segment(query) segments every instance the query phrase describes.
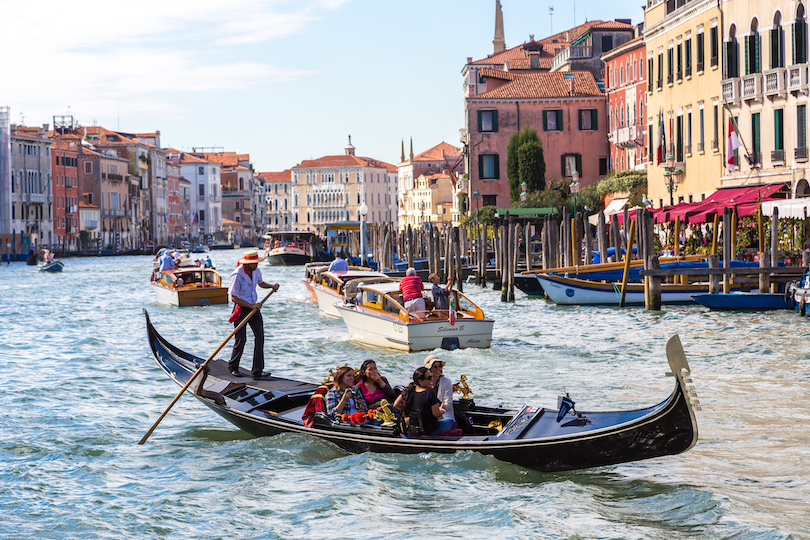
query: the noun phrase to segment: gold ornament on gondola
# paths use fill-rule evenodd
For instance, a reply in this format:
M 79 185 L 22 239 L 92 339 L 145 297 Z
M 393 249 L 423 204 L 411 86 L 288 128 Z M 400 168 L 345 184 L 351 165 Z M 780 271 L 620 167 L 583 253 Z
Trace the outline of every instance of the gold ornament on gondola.
M 452 388 L 454 393 L 459 393 L 459 392 L 463 394 L 461 399 L 470 399 L 470 395 L 475 394 L 470 388 L 467 383 L 467 379 L 465 374 L 461 374 L 459 383 L 454 383 Z

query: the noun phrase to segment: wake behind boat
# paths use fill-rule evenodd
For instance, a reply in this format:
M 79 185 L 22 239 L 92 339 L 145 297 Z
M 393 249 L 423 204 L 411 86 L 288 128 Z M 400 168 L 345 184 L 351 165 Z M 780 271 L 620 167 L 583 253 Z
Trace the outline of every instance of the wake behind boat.
M 193 394 L 199 401 L 230 422 L 254 436 L 269 436 L 286 432 L 316 436 L 351 452 L 405 453 L 474 451 L 528 468 L 548 472 L 590 468 L 676 454 L 690 449 L 697 441 L 698 432 L 694 411 L 699 409 L 692 389 L 689 368 L 678 338 L 674 336 L 666 346 L 672 376 L 676 377 L 675 388 L 667 399 L 656 405 L 642 409 L 607 412 L 576 411 L 573 406 L 559 410 L 527 406 L 512 408 L 477 406 L 472 398 L 453 401 L 461 435 L 446 437 L 413 436 L 406 439 L 399 426 L 357 424 L 339 421 L 307 407 L 310 400 L 320 401 L 328 382 L 321 385 L 276 377 L 246 382 L 244 378 L 235 378 L 229 373 L 226 360 L 211 360 L 204 369 L 208 372 L 200 376 Z M 155 361 L 168 377 L 182 387 L 206 360 L 173 346 L 155 330 L 144 309 L 148 338 Z

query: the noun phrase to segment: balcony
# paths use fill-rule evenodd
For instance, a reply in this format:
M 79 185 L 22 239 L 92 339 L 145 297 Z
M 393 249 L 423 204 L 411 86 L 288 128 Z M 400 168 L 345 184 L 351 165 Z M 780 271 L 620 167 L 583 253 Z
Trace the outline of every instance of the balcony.
M 797 147 L 794 154 L 796 162 L 808 162 L 808 147 Z
M 83 223 L 82 230 L 94 230 L 98 228 L 98 221 L 96 220 L 85 220 Z
M 48 194 L 44 193 L 24 193 L 22 198 L 23 202 L 36 204 L 38 203 L 43 204 L 48 202 Z
M 103 217 L 123 217 L 125 214 L 125 210 L 123 209 L 105 209 L 102 211 Z
M 674 78 L 672 73 L 668 73 L 667 76 L 667 84 L 672 86 Z
M 719 142 L 717 139 L 713 139 L 711 142 L 711 149 L 715 151 L 718 151 L 719 149 Z
M 787 90 L 793 92 L 807 91 L 808 79 L 808 64 L 800 64 L 792 65 L 787 68 Z
M 750 155 L 750 165 L 752 169 L 761 168 L 762 164 L 762 152 L 752 152 Z
M 785 165 L 785 149 L 775 150 L 771 151 L 771 159 L 772 165 Z
M 615 138 L 613 144 L 619 147 L 629 147 L 636 146 L 635 137 L 635 126 L 627 126 L 618 129 L 615 133 Z
M 771 70 L 770 70 L 763 73 L 764 83 L 764 90 L 763 92 L 765 96 L 784 95 L 786 87 L 786 68 L 776 68 Z
M 758 73 L 747 75 L 742 77 L 741 90 L 741 95 L 744 100 L 762 100 L 762 75 Z
M 729 104 L 738 104 L 740 99 L 740 78 L 732 78 L 732 79 L 721 80 L 721 102 Z
M 703 142 L 698 142 L 697 145 L 697 149 L 698 153 L 703 153 L 704 151 L 705 143 Z

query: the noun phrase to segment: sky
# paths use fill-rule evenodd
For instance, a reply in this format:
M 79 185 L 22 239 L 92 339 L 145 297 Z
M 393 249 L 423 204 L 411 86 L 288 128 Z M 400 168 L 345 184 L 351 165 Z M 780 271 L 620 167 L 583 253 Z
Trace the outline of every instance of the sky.
M 291 168 L 304 160 L 343 153 L 350 135 L 357 155 L 397 164 L 403 139 L 407 156 L 411 136 L 417 154 L 443 141 L 458 146 L 464 107 L 462 70 L 467 57 L 481 59 L 493 51 L 495 0 L 266 0 L 183 0 L 126 2 L 42 0 L 6 4 L 0 22 L 0 105 L 10 106 L 11 122 L 33 126 L 53 123 L 53 116 L 72 115 L 79 124 L 129 132 L 161 132 L 161 145 L 191 152 L 192 148 L 216 148 L 250 154 L 255 170 L 269 172 Z M 531 33 L 537 40 L 590 20 L 632 19 L 633 25 L 643 21 L 643 0 L 502 0 L 506 45 L 510 48 L 528 40 Z

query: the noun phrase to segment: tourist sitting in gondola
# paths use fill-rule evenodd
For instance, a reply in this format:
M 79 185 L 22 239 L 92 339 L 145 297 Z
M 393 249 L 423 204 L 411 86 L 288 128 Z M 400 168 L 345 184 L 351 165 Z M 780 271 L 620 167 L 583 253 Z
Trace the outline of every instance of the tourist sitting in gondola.
M 369 408 L 377 408 L 382 399 L 387 399 L 389 403 L 393 402 L 396 396 L 395 392 L 386 378 L 380 375 L 374 360 L 365 360 L 361 366 L 360 371 L 360 381 L 356 384 Z
M 353 368 L 346 366 L 338 367 L 335 377 L 335 384 L 333 388 L 328 391 L 325 397 L 327 415 L 334 419 L 337 415 L 350 414 L 358 412 L 368 412 L 368 407 L 359 388 L 355 387 L 355 374 Z
M 409 436 L 418 435 L 440 436 L 456 428 L 455 420 L 449 419 L 441 419 L 445 412 L 433 386 L 433 376 L 430 370 L 425 367 L 418 367 L 413 374 L 413 381 L 395 401 L 394 407 L 400 411 L 409 423 L 407 431 Z M 414 422 L 419 422 L 418 426 L 414 426 Z

